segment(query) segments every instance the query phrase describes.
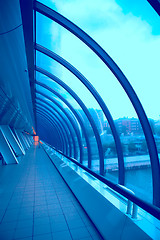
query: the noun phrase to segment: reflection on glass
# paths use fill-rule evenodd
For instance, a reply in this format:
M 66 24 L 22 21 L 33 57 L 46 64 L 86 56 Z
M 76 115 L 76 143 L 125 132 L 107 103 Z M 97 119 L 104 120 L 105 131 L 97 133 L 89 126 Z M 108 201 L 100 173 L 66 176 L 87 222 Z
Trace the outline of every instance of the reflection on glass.
M 56 98 L 56 103 L 57 101 L 60 106 L 61 104 L 61 108 L 64 108 L 64 110 L 69 117 L 75 124 L 74 124 L 77 131 L 77 133 L 79 136 L 81 140 L 82 132 L 81 126 L 78 122 L 78 121 L 74 115 L 74 114 L 71 109 L 71 108 L 66 105 L 63 101 L 50 91 L 41 86 L 37 84 L 36 87 L 36 88 L 38 92 L 42 92 L 44 95 L 49 96 L 54 102 Z
M 59 113 L 58 115 L 60 116 L 62 120 L 66 123 L 68 128 L 70 131 L 69 136 L 73 135 L 72 136 L 71 138 L 72 142 L 72 157 L 76 156 L 73 151 L 74 145 L 75 143 L 75 151 L 79 152 L 78 151 L 78 146 L 76 134 L 73 127 L 72 122 L 71 124 L 70 120 L 60 108 L 55 104 L 51 101 L 47 99 L 46 99 L 42 96 L 39 94 L 37 94 L 37 98 L 36 103 L 41 104 L 43 104 L 50 108 L 51 110 L 57 113 Z
M 158 101 L 157 96 L 159 96 L 159 84 L 158 80 L 159 70 L 158 65 L 159 55 L 160 34 L 156 25 L 152 21 L 147 18 L 147 14 L 153 14 L 151 8 L 146 7 L 146 3 L 142 1 L 136 12 L 132 5 L 130 12 L 120 0 L 107 2 L 102 0 L 100 5 L 92 4 L 90 13 L 83 8 L 83 12 L 79 10 L 76 6 L 87 6 L 90 1 L 62 1 L 56 8 L 60 6 L 61 12 L 90 33 L 103 47 L 123 70 L 136 91 L 149 117 L 151 117 L 150 123 L 156 142 L 158 151 L 160 151 L 160 126 Z M 150 161 L 148 150 L 142 128 L 136 113 L 124 91 L 108 68 L 99 60 L 97 56 L 74 36 L 57 24 L 38 13 L 37 18 L 39 22 L 37 25 L 37 42 L 55 52 L 64 58 L 77 68 L 90 82 L 96 89 L 102 97 L 111 113 L 120 138 L 123 151 L 125 168 L 125 185 L 132 190 L 139 196 L 148 201 L 152 202 L 152 179 Z M 40 57 L 39 62 L 37 59 L 37 64 L 59 77 L 75 91 L 84 102 L 91 114 L 97 126 L 102 143 L 104 153 L 105 177 L 117 183 L 119 173 L 117 153 L 115 144 L 111 129 L 107 120 L 104 116 L 100 108 L 89 92 L 85 88 L 74 76 L 58 64 L 37 52 L 37 58 Z M 92 168 L 95 172 L 99 168 L 98 153 L 97 147 L 93 131 L 80 109 L 73 101 L 73 106 L 81 115 L 86 125 L 87 131 L 92 147 Z M 71 101 L 70 97 L 60 88 L 58 89 L 56 85 L 52 85 L 53 89 L 55 86 L 61 94 Z M 138 10 L 143 6 L 145 14 L 138 14 Z M 93 13 L 96 18 L 87 18 L 88 14 L 91 17 Z M 87 150 L 84 142 L 83 143 L 86 156 Z M 102 16 L 95 15 L 99 11 Z

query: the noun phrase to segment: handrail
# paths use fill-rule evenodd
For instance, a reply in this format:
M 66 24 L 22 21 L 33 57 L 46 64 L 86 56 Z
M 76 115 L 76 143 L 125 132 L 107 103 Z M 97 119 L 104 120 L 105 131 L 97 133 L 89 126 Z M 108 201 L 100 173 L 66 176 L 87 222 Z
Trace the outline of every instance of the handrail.
M 128 199 L 127 206 L 127 212 L 126 213 L 132 216 L 132 218 L 136 219 L 137 217 L 138 211 L 138 207 L 134 202 L 133 205 L 133 210 L 132 207 L 132 201 Z M 124 186 L 119 184 L 119 186 L 120 186 L 125 189 L 126 189 L 127 192 L 132 194 L 135 195 L 135 193 L 130 189 Z
M 159 220 L 160 220 L 160 209 L 157 207 L 145 201 L 134 195 L 134 193 L 129 192 L 128 189 L 124 188 L 125 187 L 118 184 L 115 184 L 112 182 L 108 180 L 102 176 L 94 172 L 90 169 L 84 166 L 80 163 L 76 161 L 76 160 L 72 158 L 67 156 L 60 151 L 56 149 L 52 146 L 47 143 L 44 143 L 47 145 L 74 163 L 92 175 L 96 178 L 100 180 L 100 181 L 104 183 L 112 189 L 128 199 L 150 214 Z

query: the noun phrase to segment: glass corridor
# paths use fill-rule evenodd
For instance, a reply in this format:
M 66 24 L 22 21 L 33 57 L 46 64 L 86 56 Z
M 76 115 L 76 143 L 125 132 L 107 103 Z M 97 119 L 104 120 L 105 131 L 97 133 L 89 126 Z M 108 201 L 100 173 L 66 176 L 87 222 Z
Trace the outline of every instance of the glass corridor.
M 43 147 L 50 148 L 55 154 L 60 154 L 60 159 L 71 162 L 82 169 L 90 175 L 150 214 L 160 220 L 160 167 L 159 158 L 160 148 L 159 79 L 160 34 L 159 1 L 144 1 L 131 3 L 120 0 L 111 1 L 102 0 L 98 3 L 90 0 L 82 1 L 64 0 L 60 2 L 47 0 L 39 1 L 27 1 L 19 0 L 14 4 L 0 3 L 1 9 L 1 17 L 0 48 L 2 55 L 1 61 L 0 100 L 1 104 L 0 111 L 0 139 L 1 143 L 0 150 L 2 164 L 18 163 L 20 156 L 25 155 L 27 149 L 33 141 L 31 136 L 39 136 L 39 140 Z
M 123 13 L 122 9 L 114 9 L 114 4 L 118 8 L 118 3 L 103 3 L 107 12 L 103 11 L 100 5 L 97 11 L 94 2 L 88 14 L 92 16 L 97 12 L 96 16 L 101 18 L 92 20 L 87 18 L 87 12 L 82 8 L 88 6 L 89 2 L 83 3 L 72 3 L 74 2 L 60 4 L 61 8 L 57 5 L 51 2 L 43 2 L 53 9 L 35 1 L 35 37 L 36 41 L 35 46 L 36 65 L 35 69 L 36 73 L 36 96 L 37 130 L 39 137 L 66 155 L 73 158 L 96 173 L 100 174 L 112 182 L 121 184 L 134 191 L 137 196 L 159 206 L 160 189 L 159 172 L 158 146 L 159 138 L 156 125 L 156 120 L 150 112 L 150 108 L 156 108 L 156 100 L 153 104 L 149 103 L 154 96 L 148 99 L 150 89 L 146 82 L 151 82 L 150 77 L 146 79 L 145 74 L 153 74 L 151 67 L 146 70 L 146 57 L 143 53 L 144 50 L 138 52 L 134 50 L 141 48 L 142 41 L 137 39 L 148 34 L 155 36 L 159 36 L 159 32 L 142 33 L 129 28 L 124 32 L 119 30 L 124 27 L 122 22 L 120 26 L 108 26 L 108 24 L 118 24 L 118 14 L 116 19 L 110 19 L 113 14 Z M 145 7 L 145 11 L 140 13 L 135 13 L 133 5 L 128 11 L 133 13 L 132 19 L 134 27 L 138 20 L 141 22 L 143 18 L 148 22 L 146 14 L 152 14 L 157 21 L 155 25 L 149 22 L 153 29 L 157 27 L 160 22 L 156 14 L 149 4 L 144 2 L 139 8 Z M 68 9 L 73 5 L 73 9 L 77 7 L 81 9 L 82 18 L 75 16 L 78 11 L 73 12 Z M 155 70 L 158 54 L 153 56 L 148 56 L 147 61 L 151 60 Z M 148 120 L 140 100 L 142 99 L 146 105 L 146 109 L 150 118 Z M 67 17 L 77 23 L 76 25 L 61 15 L 61 11 L 67 13 Z M 126 23 L 131 25 L 128 13 L 124 13 Z M 136 67 L 137 58 L 140 58 L 141 69 Z M 116 63 L 121 67 L 128 77 L 129 82 Z M 47 127 L 44 134 L 41 122 L 43 122 Z M 134 34 L 136 39 L 133 46 L 132 34 Z M 129 8 L 120 2 L 119 7 Z M 113 44 L 107 39 L 112 37 L 114 40 Z M 138 91 L 139 99 L 132 86 Z M 88 32 L 90 36 L 83 31 L 77 25 Z M 100 39 L 101 27 L 104 32 Z M 113 56 L 113 60 L 107 53 L 108 51 Z M 113 38 L 114 34 L 117 34 L 117 39 Z M 113 36 L 109 31 L 114 31 Z M 100 24 L 96 27 L 96 21 Z M 129 71 L 132 67 L 135 71 Z M 94 37 L 98 43 L 94 42 Z M 158 105 L 156 110 L 158 115 Z M 106 13 L 111 16 L 105 16 Z M 153 49 L 147 49 L 148 52 Z M 157 79 L 155 75 L 155 84 Z

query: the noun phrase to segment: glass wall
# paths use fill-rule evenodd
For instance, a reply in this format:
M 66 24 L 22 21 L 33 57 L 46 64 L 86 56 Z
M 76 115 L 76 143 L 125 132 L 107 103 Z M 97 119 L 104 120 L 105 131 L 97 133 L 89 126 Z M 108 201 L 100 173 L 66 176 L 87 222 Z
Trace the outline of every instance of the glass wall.
M 36 13 L 37 23 L 36 42 L 59 56 L 66 67 L 42 53 L 36 50 L 36 65 L 52 74 L 52 77 L 46 77 L 41 70 L 37 70 L 36 80 L 57 92 L 72 106 L 81 120 L 78 120 L 66 104 L 59 97 L 43 87 L 37 84 L 37 91 L 43 91 L 44 95 L 52 96 L 72 117 L 80 132 L 81 142 L 83 149 L 83 164 L 88 167 L 88 151 L 90 151 L 91 163 L 90 168 L 99 174 L 101 168 L 100 153 L 103 154 L 104 168 L 103 176 L 115 183 L 119 183 L 123 174 L 124 180 L 123 184 L 137 195 L 147 201 L 152 202 L 152 197 L 153 193 L 151 163 L 150 157 L 145 135 L 139 118 L 129 98 L 117 79 L 106 65 L 96 54 L 74 35 L 58 24 L 39 13 Z M 85 1 L 72 1 L 66 1 L 57 2 L 41 1 L 56 10 L 75 23 L 93 37 L 112 58 L 121 69 L 133 87 L 145 110 L 155 139 L 158 151 L 160 151 L 160 133 L 159 128 L 160 124 L 159 115 L 159 83 L 158 79 L 159 73 L 159 69 L 158 65 L 160 56 L 160 32 L 159 28 L 160 22 L 153 10 L 147 2 L 142 0 L 140 4 L 133 3 L 129 6 L 121 0 L 113 1 L 107 1 L 101 0 L 98 5 L 89 0 Z M 73 91 L 83 103 L 92 119 L 94 120 L 96 131 L 80 105 L 58 82 L 55 77 L 57 77 Z M 104 109 L 101 104 L 102 100 L 105 105 Z M 97 130 L 99 137 L 95 138 Z M 129 92 L 130 97 L 132 98 L 132 92 Z M 147 16 L 153 16 L 152 20 Z M 70 67 L 70 71 L 66 69 Z M 76 160 L 80 161 L 80 157 Z M 76 141 L 77 149 L 78 145 Z

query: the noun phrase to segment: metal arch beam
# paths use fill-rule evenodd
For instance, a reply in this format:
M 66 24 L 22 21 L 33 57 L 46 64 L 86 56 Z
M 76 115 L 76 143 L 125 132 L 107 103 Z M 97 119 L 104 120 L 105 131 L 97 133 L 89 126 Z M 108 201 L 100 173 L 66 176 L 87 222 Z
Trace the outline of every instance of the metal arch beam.
M 35 45 L 35 49 L 46 55 L 50 57 L 62 65 L 78 78 L 87 88 L 89 90 L 100 106 L 106 117 L 110 125 L 113 135 L 117 152 L 118 159 L 119 177 L 119 184 L 124 185 L 125 180 L 125 176 L 124 161 L 122 148 L 119 136 L 112 117 L 106 105 L 101 97 L 96 90 L 82 74 L 72 65 L 64 59 L 53 52 L 37 44 Z
M 50 122 L 54 128 L 55 128 L 60 140 L 62 148 L 61 147 L 62 151 L 63 153 L 64 151 L 64 147 L 65 143 L 64 145 L 64 140 L 62 136 L 62 134 L 57 127 L 57 125 L 52 121 L 54 120 L 52 120 L 47 116 L 46 116 L 41 112 L 39 111 L 35 112 L 42 115 L 40 116 L 42 116 L 49 121 L 50 121 Z M 53 134 L 54 136 L 54 131 Z
M 40 94 L 41 95 L 56 105 L 64 114 L 67 118 L 69 122 L 74 130 L 76 138 L 77 138 L 77 142 L 79 147 L 79 151 L 81 155 L 80 147 L 81 149 L 82 147 L 81 138 L 77 128 L 75 124 L 75 123 L 70 115 L 56 100 L 41 92 L 37 90 L 36 89 L 36 93 Z M 76 154 L 75 159 L 79 160 L 78 159 L 78 157 L 77 146 L 75 150 L 75 156 Z
M 46 121 L 49 122 L 50 126 L 51 124 L 51 129 L 55 128 L 53 129 L 55 130 L 57 134 L 56 135 L 60 137 L 58 137 L 60 144 L 59 142 L 59 147 L 62 152 L 63 152 L 63 143 L 60 135 L 59 132 L 58 132 L 56 127 L 54 127 L 56 126 L 52 124 L 54 123 L 50 121 L 52 120 L 47 119 L 45 116 L 40 113 L 37 113 L 36 118 L 39 119 L 37 117 L 38 115 Z M 42 124 L 40 125 L 44 127 Z M 58 145 L 57 146 L 58 148 Z
M 57 112 L 57 113 L 60 117 L 60 119 L 61 117 L 67 126 L 70 133 L 70 135 L 72 139 L 74 154 L 73 153 L 75 159 L 76 157 L 76 146 L 74 138 L 73 131 L 69 124 L 70 122 L 68 123 L 67 121 L 59 111 L 49 103 L 43 99 L 39 97 L 36 97 L 36 101 L 38 100 L 42 102 L 46 105 L 48 106 L 56 112 Z
M 51 145 L 52 144 L 55 149 L 59 149 L 62 153 L 62 150 L 63 152 L 62 145 L 61 139 L 60 139 L 56 129 L 55 129 L 56 128 L 52 126 L 52 130 L 54 129 L 55 133 L 54 131 L 55 136 L 59 139 L 58 140 L 57 142 L 48 143 L 48 139 L 45 137 L 43 131 L 44 133 L 47 129 L 46 125 L 44 125 L 41 123 L 42 119 L 44 123 L 47 120 L 45 119 L 44 118 L 44 117 L 38 114 L 37 116 L 36 114 L 36 119 L 38 120 L 38 124 L 37 127 L 38 125 L 37 132 L 41 133 L 39 135 L 41 140 Z M 52 124 L 50 123 L 48 123 L 48 126 Z M 42 135 L 42 139 L 41 137 Z
M 43 125 L 42 124 L 41 122 L 42 120 L 45 121 L 45 119 L 40 117 L 42 116 L 40 115 L 37 115 L 36 117 L 37 121 L 38 120 L 37 131 L 40 138 L 40 140 L 41 140 L 50 145 L 50 146 L 52 145 L 54 149 L 59 149 L 62 153 L 61 145 L 60 141 L 59 136 L 56 135 L 59 140 L 58 142 L 50 143 L 46 142 L 49 140 L 46 138 L 45 139 L 44 133 L 47 129 L 47 127 Z M 55 134 L 57 134 L 56 131 L 55 129 Z M 53 125 L 52 128 L 53 130 Z M 38 116 L 38 118 L 37 117 Z
M 67 154 L 71 156 L 71 143 L 65 127 L 65 126 L 59 117 L 60 116 L 58 116 L 52 111 L 47 107 L 45 106 L 44 108 L 43 104 L 38 103 L 37 102 L 36 107 L 41 108 L 41 110 L 42 110 L 52 118 L 53 118 L 58 125 L 61 130 L 62 130 L 64 138 L 65 138 L 67 153 Z
M 63 118 L 63 121 L 66 125 L 70 133 L 70 135 L 72 139 L 73 149 L 73 153 L 74 153 L 73 155 L 75 159 L 76 154 L 75 156 L 76 151 L 76 147 L 73 134 L 72 130 L 69 125 L 67 121 L 59 111 L 46 101 L 43 99 L 39 97 L 36 97 L 35 101 L 36 99 L 36 103 L 38 99 L 41 103 L 41 104 L 43 103 L 45 107 L 47 105 L 48 106 L 52 109 L 59 115 L 62 120 Z
M 36 110 L 41 111 L 41 113 L 42 113 L 53 121 L 57 127 L 57 128 L 59 131 L 64 141 L 64 147 L 67 157 L 68 155 L 68 140 L 66 134 L 64 130 L 60 124 L 57 119 L 48 112 L 44 112 L 44 109 L 40 107 L 37 107 L 36 105 Z
M 105 103 L 99 94 L 89 81 L 74 67 L 69 63 L 62 58 L 45 48 L 39 45 L 35 45 L 35 48 L 43 53 L 48 56 L 52 58 L 61 64 L 71 72 L 84 84 L 94 97 L 100 106 L 104 113 L 110 125 L 113 135 L 117 152 L 119 172 L 119 184 L 124 185 L 125 180 L 125 176 L 123 152 L 119 136 L 112 117 Z M 53 11 L 50 9 L 49 9 L 49 10 Z
M 48 134 L 46 139 L 46 134 L 44 137 L 43 132 L 44 131 L 46 132 L 48 129 L 49 124 L 51 128 L 51 132 L 49 132 L 49 137 L 53 130 L 55 131 L 54 134 L 58 138 L 58 142 L 57 140 L 56 144 L 53 144 L 54 147 L 61 150 L 62 152 L 63 150 L 63 148 L 61 140 L 59 134 L 55 128 L 51 122 L 42 116 L 38 113 L 36 116 L 37 121 L 38 119 L 38 123 L 37 127 L 38 126 L 37 130 L 41 140 L 47 142 L 48 142 Z M 51 145 L 53 143 L 47 143 Z M 43 124 L 42 122 L 41 120 L 43 120 Z M 42 139 L 41 137 L 42 135 Z
M 59 116 L 58 114 L 58 117 L 55 113 L 55 112 L 52 111 L 49 107 L 44 105 L 45 104 L 39 103 L 38 102 L 34 104 L 36 104 L 36 106 L 40 106 L 44 108 L 42 109 L 44 109 L 48 112 L 52 114 L 52 115 L 56 117 L 60 123 L 60 126 L 61 124 L 63 128 L 62 129 L 64 130 L 67 141 L 69 145 L 68 144 L 69 148 L 69 156 L 72 156 L 71 151 L 72 153 L 71 149 L 72 150 L 70 138 L 65 125 Z
M 39 110 L 40 110 L 49 117 L 55 122 L 63 137 L 65 143 L 65 147 L 66 155 L 68 155 L 68 150 L 69 142 L 67 134 L 64 128 L 62 127 L 57 119 L 56 115 L 55 117 L 55 114 L 52 113 L 52 115 L 50 112 L 46 111 L 43 110 L 45 109 L 40 106 L 36 106 L 36 109 Z
M 64 98 L 57 92 L 51 88 L 47 86 L 46 85 L 41 83 L 38 81 L 36 81 L 36 84 L 46 89 L 55 95 L 65 103 L 77 119 L 81 127 L 84 134 L 87 146 L 88 149 L 90 145 L 89 146 L 89 141 L 88 136 L 86 132 L 85 127 L 81 118 L 76 111 L 68 101 Z M 82 151 L 81 154 L 80 163 L 84 162 L 83 161 L 83 148 L 79 149 Z M 88 150 L 88 160 L 90 157 L 89 151 Z
M 43 74 L 51 79 L 57 83 L 65 89 L 76 101 L 82 109 L 84 112 L 90 123 L 94 133 L 96 140 L 99 154 L 100 166 L 100 174 L 104 175 L 104 157 L 102 144 L 97 127 L 89 111 L 83 102 L 73 90 L 58 78 L 52 74 L 45 70 L 36 66 L 36 71 L 41 72 L 39 73 Z M 91 168 L 91 161 L 88 161 L 88 167 Z M 91 147 L 90 148 L 91 150 Z
M 65 103 L 77 119 L 81 127 L 84 134 L 87 146 L 88 149 L 89 147 L 89 143 L 88 136 L 85 130 L 85 128 L 83 122 L 81 118 L 77 113 L 76 111 L 68 101 L 64 98 L 57 92 L 51 88 L 47 86 L 46 85 L 41 83 L 37 81 L 36 80 L 36 84 L 42 87 L 43 88 L 47 89 L 49 91 L 54 94 Z M 83 151 L 82 144 L 81 142 L 80 155 L 80 163 L 84 162 L 83 161 Z M 88 150 L 88 158 L 90 157 L 89 152 Z
M 105 63 L 115 76 L 127 94 L 134 107 L 142 126 L 146 140 L 149 152 L 151 164 L 152 171 L 153 193 L 153 204 L 159 207 L 160 207 L 160 166 L 157 149 L 156 146 L 152 131 L 148 119 L 141 103 L 133 88 L 123 73 L 120 69 L 108 54 L 104 51 L 102 47 L 95 42 L 92 38 L 77 26 L 67 19 L 58 13 L 42 4 L 39 2 L 35 1 L 34 8 L 35 10 L 53 20 L 68 30 L 76 36 L 82 41 L 97 54 L 101 60 Z
M 65 125 L 62 121 L 59 116 L 56 115 L 53 111 L 43 104 L 38 102 L 35 103 L 35 104 L 38 108 L 42 108 L 40 109 L 45 111 L 43 112 L 47 112 L 52 119 L 52 117 L 56 118 L 62 127 L 64 134 L 64 135 L 67 140 L 68 144 L 67 146 L 69 147 L 69 151 L 67 152 L 69 152 L 69 156 L 71 156 L 71 148 L 72 150 L 71 146 L 71 142 L 67 131 Z
M 47 124 L 44 124 L 44 121 L 43 121 L 43 124 L 40 122 L 41 125 L 43 128 L 47 128 L 48 125 L 48 121 L 51 126 L 51 131 L 53 131 L 53 136 L 55 133 L 54 131 L 56 131 L 56 134 L 58 136 L 58 139 L 59 139 L 59 148 L 60 150 L 63 151 L 63 143 L 62 142 L 61 136 L 59 134 L 56 128 L 50 120 L 46 118 L 44 115 L 42 116 L 42 114 L 41 115 L 39 113 L 36 115 L 36 117 L 38 121 L 38 117 L 37 116 L 38 116 L 38 114 L 41 116 L 41 119 L 43 117 L 43 119 L 45 119 L 45 121 L 47 121 Z M 53 131 L 53 128 L 54 128 L 54 131 Z M 51 133 L 49 132 L 49 133 Z M 57 146 L 58 146 L 58 145 Z
M 152 6 L 159 16 L 160 16 L 160 1 L 158 0 L 147 0 L 151 6 Z
M 36 91 L 36 92 L 52 102 L 63 112 L 71 124 L 75 132 L 75 134 L 77 138 L 77 140 L 79 147 L 80 155 L 81 153 L 80 149 L 82 148 L 82 144 L 81 140 L 80 135 L 75 124 L 75 123 L 72 118 L 69 114 L 57 101 L 45 94 L 37 90 Z M 78 160 L 77 148 L 76 151 L 76 157 L 77 155 L 76 159 Z
M 37 113 L 38 113 L 44 116 L 44 118 L 48 119 L 48 121 L 50 121 L 57 131 L 59 136 L 61 140 L 62 146 L 63 144 L 63 152 L 65 152 L 65 147 L 64 147 L 66 144 L 65 140 L 64 139 L 63 135 L 61 131 L 57 125 L 57 123 L 55 123 L 53 119 L 52 119 L 47 115 L 48 116 L 44 115 L 44 113 L 43 112 L 37 109 L 36 112 Z

